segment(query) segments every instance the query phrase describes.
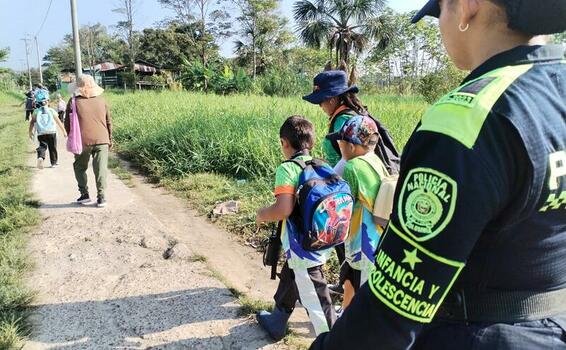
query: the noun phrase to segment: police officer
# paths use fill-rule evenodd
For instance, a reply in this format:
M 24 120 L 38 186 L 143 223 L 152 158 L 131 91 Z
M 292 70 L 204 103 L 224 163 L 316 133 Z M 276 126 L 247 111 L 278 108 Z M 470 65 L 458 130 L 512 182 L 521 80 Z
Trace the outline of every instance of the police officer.
M 439 17 L 442 39 L 450 57 L 459 68 L 472 71 L 461 86 L 442 98 L 427 111 L 404 149 L 391 221 L 376 254 L 376 269 L 331 331 L 320 335 L 310 349 L 566 349 L 566 63 L 563 46 L 544 45 L 546 37 L 540 35 L 566 31 L 566 0 L 430 0 L 412 21 L 417 21 L 427 15 Z

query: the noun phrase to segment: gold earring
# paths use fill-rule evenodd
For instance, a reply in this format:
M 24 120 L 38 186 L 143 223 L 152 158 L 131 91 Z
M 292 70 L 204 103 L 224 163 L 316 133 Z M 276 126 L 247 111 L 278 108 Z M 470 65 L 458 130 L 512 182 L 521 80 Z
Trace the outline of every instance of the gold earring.
M 462 32 L 466 32 L 469 28 L 469 23 L 467 24 L 466 25 L 464 29 L 461 23 L 459 25 L 459 30 Z

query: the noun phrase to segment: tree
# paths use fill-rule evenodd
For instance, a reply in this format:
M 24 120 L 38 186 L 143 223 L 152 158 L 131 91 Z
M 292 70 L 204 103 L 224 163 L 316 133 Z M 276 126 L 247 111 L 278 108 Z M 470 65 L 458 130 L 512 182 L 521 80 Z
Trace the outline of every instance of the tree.
M 124 37 L 127 44 L 127 48 L 126 57 L 132 74 L 135 74 L 135 60 L 136 60 L 139 48 L 139 37 L 134 30 L 134 20 L 135 8 L 137 5 L 137 0 L 119 0 L 119 6 L 112 11 L 124 15 L 124 20 L 118 22 L 117 27 Z
M 185 24 L 175 22 L 171 22 L 165 29 L 155 28 L 144 29 L 140 38 L 140 47 L 143 47 L 139 54 L 139 58 L 155 64 L 169 70 L 178 72 L 185 61 L 191 61 L 200 60 L 200 51 L 199 46 L 195 45 L 198 41 L 200 31 L 197 23 Z M 206 38 L 208 45 L 206 49 L 210 59 L 215 60 L 219 57 L 218 45 L 217 47 L 210 38 Z
M 175 13 L 176 21 L 191 27 L 198 26 L 198 43 L 200 50 L 200 58 L 202 63 L 206 68 L 208 61 L 208 51 L 216 39 L 229 36 L 231 26 L 229 13 L 220 5 L 226 0 L 217 0 L 215 9 L 211 11 L 211 0 L 158 0 L 162 6 L 171 10 Z
M 8 48 L 2 48 L 4 49 L 0 49 L 0 62 L 5 62 L 8 58 L 10 51 L 10 49 Z
M 419 79 L 423 76 L 444 69 L 447 65 L 449 60 L 442 45 L 438 25 L 428 20 L 421 21 L 415 25 L 409 22 L 414 13 L 399 14 L 390 9 L 385 9 L 383 16 L 387 24 L 385 30 L 390 33 L 389 45 L 385 47 L 376 46 L 371 52 L 366 61 L 366 67 L 374 66 L 381 75 L 375 78 L 381 83 L 386 83 L 389 87 L 395 84 L 400 94 L 410 90 L 419 83 Z
M 127 50 L 126 43 L 116 36 L 111 36 L 103 25 L 98 23 L 93 25 L 84 25 L 79 30 L 82 60 L 87 67 L 88 65 L 93 73 L 94 66 L 100 63 L 108 61 L 120 64 L 124 62 L 124 54 Z M 62 70 L 69 71 L 74 71 L 73 37 L 69 34 L 64 37 L 62 42 L 56 46 L 49 48 L 44 58 L 51 73 L 56 72 L 60 73 Z
M 376 40 L 378 45 L 382 47 L 386 46 L 390 38 L 386 30 L 386 23 L 380 13 L 385 7 L 386 0 L 299 0 L 294 5 L 293 12 L 300 38 L 307 45 L 314 48 L 321 48 L 325 43 L 330 52 L 335 51 L 336 66 L 342 61 L 349 63 L 351 53 L 363 54 L 371 40 Z
M 286 30 L 287 20 L 276 14 L 275 11 L 278 6 L 277 0 L 237 0 L 236 3 L 240 9 L 240 15 L 237 19 L 241 27 L 240 32 L 243 38 L 235 41 L 235 51 L 241 61 L 247 57 L 251 57 L 252 74 L 254 80 L 258 72 L 258 57 L 264 60 L 268 57 L 267 53 L 270 47 L 282 49 L 292 40 L 291 34 Z M 262 62 L 262 66 L 265 66 L 265 62 Z

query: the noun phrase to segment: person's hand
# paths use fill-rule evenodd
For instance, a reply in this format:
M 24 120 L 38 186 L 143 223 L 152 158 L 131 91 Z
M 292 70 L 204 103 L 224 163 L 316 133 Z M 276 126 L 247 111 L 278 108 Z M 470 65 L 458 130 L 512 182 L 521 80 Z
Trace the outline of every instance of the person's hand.
M 111 141 L 109 144 L 109 149 L 110 151 L 113 147 L 113 143 Z
M 66 137 L 67 139 L 68 135 L 65 131 L 64 136 L 65 139 Z

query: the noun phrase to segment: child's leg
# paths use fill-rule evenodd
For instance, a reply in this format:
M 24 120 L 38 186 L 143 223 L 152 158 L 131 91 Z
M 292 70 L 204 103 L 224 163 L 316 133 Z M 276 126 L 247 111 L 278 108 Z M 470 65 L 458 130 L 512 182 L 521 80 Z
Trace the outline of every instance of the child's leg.
M 280 279 L 274 298 L 276 307 L 288 313 L 292 313 L 295 307 L 296 303 L 299 299 L 299 294 L 295 280 L 295 276 L 292 270 L 288 267 L 288 263 L 285 262 L 279 275 Z
M 39 145 L 37 149 L 37 158 L 45 159 L 46 153 L 47 148 L 48 150 L 48 143 L 47 136 L 49 135 L 40 135 L 37 137 L 39 144 Z
M 322 271 L 322 266 L 317 266 L 307 270 L 301 269 L 296 269 L 293 271 L 295 275 L 295 280 L 298 290 L 301 303 L 304 306 L 308 313 L 316 334 L 320 334 L 324 332 L 328 332 L 336 320 L 336 316 L 328 288 L 327 283 Z
M 352 300 L 355 294 L 355 290 L 350 280 L 345 280 L 344 283 L 344 292 L 343 296 L 342 309 L 344 310 L 348 307 Z
M 344 290 L 343 305 L 343 309 L 347 308 L 351 302 L 354 296 L 356 291 L 360 288 L 360 281 L 361 271 L 354 269 L 346 262 L 342 267 L 340 273 L 344 280 Z
M 57 164 L 58 158 L 57 147 L 57 143 L 56 134 L 48 134 L 46 139 L 49 150 L 50 159 L 51 165 L 53 165 Z

